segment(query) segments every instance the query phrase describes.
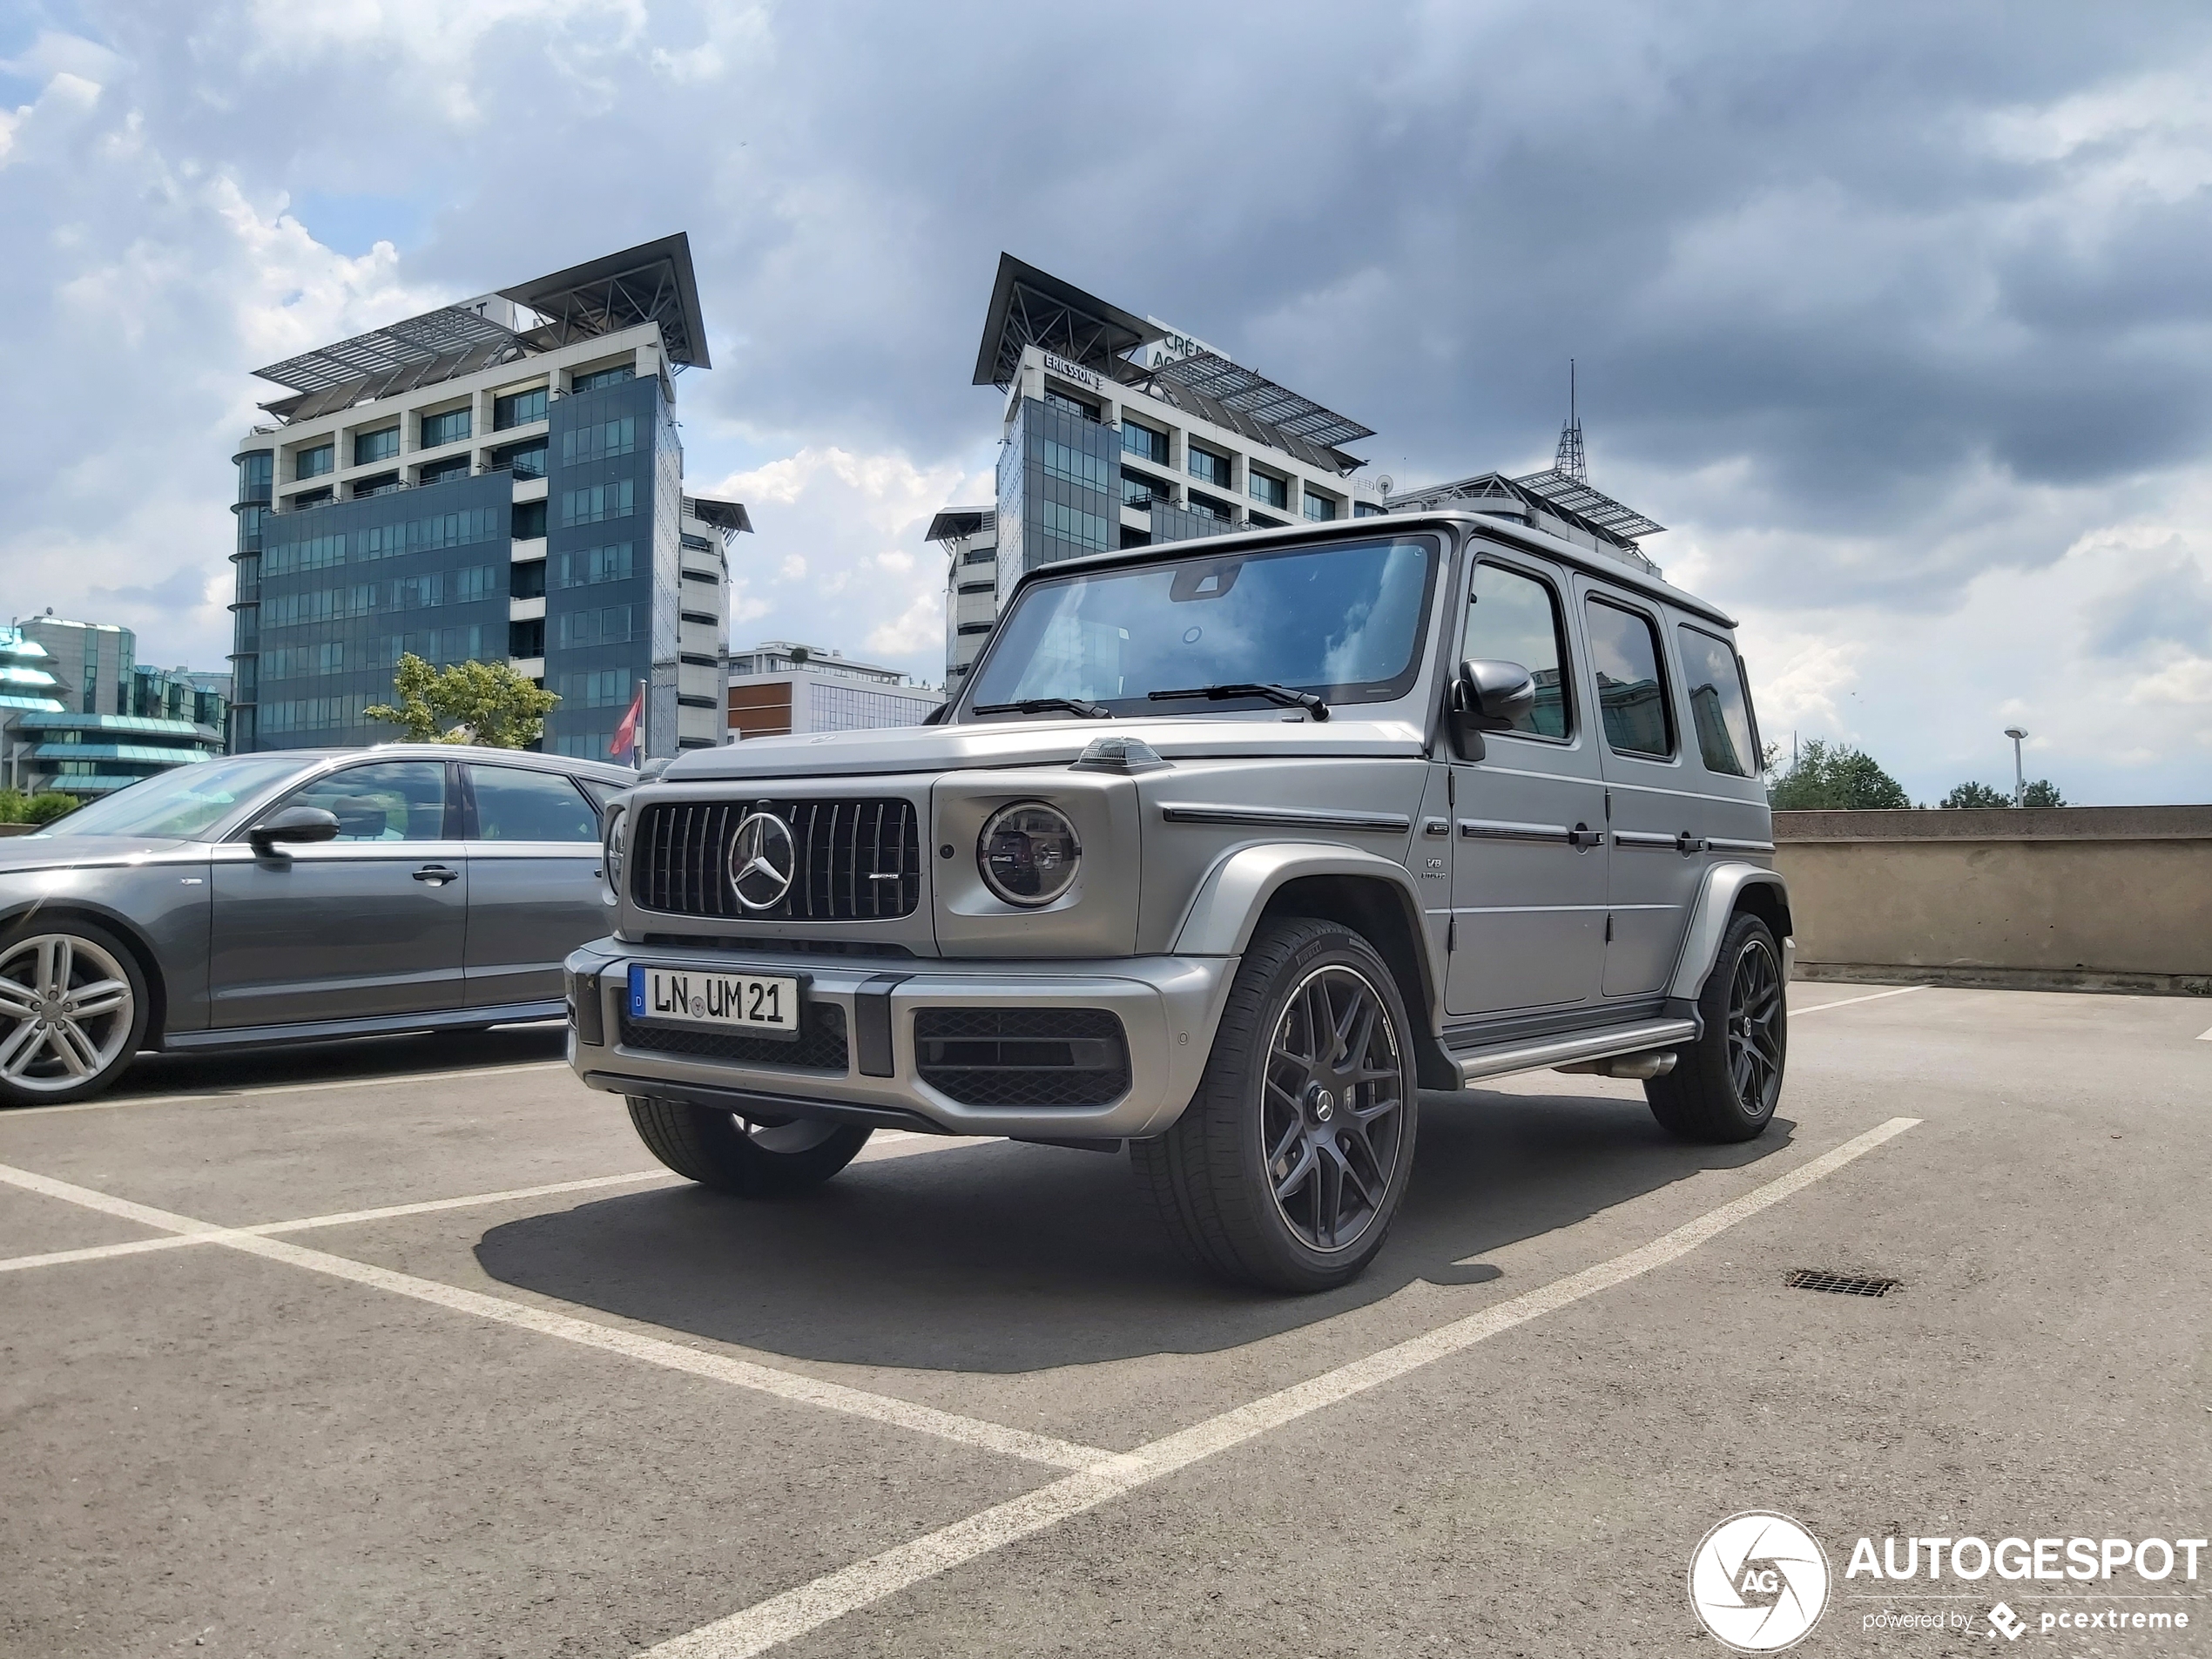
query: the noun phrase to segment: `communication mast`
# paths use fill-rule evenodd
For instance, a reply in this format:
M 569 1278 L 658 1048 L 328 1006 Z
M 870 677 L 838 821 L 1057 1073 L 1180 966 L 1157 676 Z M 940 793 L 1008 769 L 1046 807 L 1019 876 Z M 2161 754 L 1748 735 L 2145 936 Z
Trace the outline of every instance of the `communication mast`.
M 1575 361 L 1570 358 L 1570 414 L 1560 435 L 1554 471 L 1577 482 L 1587 483 L 1588 473 L 1583 436 L 1576 405 L 1575 370 Z

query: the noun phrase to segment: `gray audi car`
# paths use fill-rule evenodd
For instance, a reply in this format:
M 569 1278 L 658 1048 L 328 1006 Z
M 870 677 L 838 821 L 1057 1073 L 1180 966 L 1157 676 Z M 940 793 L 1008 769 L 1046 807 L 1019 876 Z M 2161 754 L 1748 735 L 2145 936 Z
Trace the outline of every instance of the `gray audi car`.
M 165 772 L 83 808 L 33 835 L 0 840 L 0 1105 L 69 1102 L 106 1088 L 143 1049 L 199 1050 L 417 1030 L 462 1030 L 563 1014 L 563 957 L 609 929 L 599 878 L 602 807 L 637 779 L 620 766 L 523 752 L 433 744 L 243 755 Z

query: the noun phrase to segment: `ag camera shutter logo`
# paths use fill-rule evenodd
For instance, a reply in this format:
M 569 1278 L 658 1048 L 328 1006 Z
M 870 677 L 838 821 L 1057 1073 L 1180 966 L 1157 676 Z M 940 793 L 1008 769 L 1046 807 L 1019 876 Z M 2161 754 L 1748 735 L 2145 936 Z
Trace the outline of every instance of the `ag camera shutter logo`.
M 1753 1510 L 1731 1516 L 1711 1530 L 1695 1550 L 1688 1576 L 1690 1604 L 1707 1630 L 1730 1649 L 1746 1653 L 1775 1653 L 1795 1645 L 1812 1630 L 1824 1610 L 1830 1595 L 1831 1574 L 1824 1551 L 1811 1534 L 1788 1515 Z

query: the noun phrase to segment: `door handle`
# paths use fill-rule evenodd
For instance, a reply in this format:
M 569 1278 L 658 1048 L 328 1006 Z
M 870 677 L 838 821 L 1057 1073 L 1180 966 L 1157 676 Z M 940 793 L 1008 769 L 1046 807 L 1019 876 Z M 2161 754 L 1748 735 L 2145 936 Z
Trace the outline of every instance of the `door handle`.
M 1706 850 L 1706 844 L 1702 839 L 1695 837 L 1686 829 L 1678 833 L 1674 842 L 1676 850 L 1686 857 Z
M 417 881 L 442 885 L 456 878 L 459 873 L 449 867 L 432 865 L 424 867 L 412 873 L 412 879 Z
M 1579 823 L 1568 833 L 1567 839 L 1569 844 L 1577 850 L 1586 850 L 1602 846 L 1604 840 L 1604 832 L 1589 830 L 1585 825 Z

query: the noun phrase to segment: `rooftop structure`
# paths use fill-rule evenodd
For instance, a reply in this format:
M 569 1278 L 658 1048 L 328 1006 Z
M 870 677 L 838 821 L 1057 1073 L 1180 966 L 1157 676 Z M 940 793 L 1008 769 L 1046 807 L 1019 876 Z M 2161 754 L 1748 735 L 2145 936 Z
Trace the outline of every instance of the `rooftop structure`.
M 1665 528 L 1556 469 L 1517 477 L 1490 472 L 1413 491 L 1395 493 L 1388 499 L 1390 511 L 1399 512 L 1458 507 L 1514 520 L 1615 556 L 1655 574 L 1657 568 L 1642 554 L 1636 537 L 1662 532 Z
M 685 494 L 674 406 L 676 374 L 710 362 L 687 238 L 677 233 L 304 353 L 255 372 L 290 391 L 262 406 L 277 423 L 255 428 L 239 445 L 233 749 L 377 743 L 394 735 L 363 710 L 390 700 L 398 658 L 410 653 L 439 666 L 469 660 L 504 662 L 560 696 L 543 742 L 555 752 L 602 759 L 640 686 L 646 688 L 644 753 L 657 757 L 724 740 L 729 542 L 752 527 L 744 504 Z

